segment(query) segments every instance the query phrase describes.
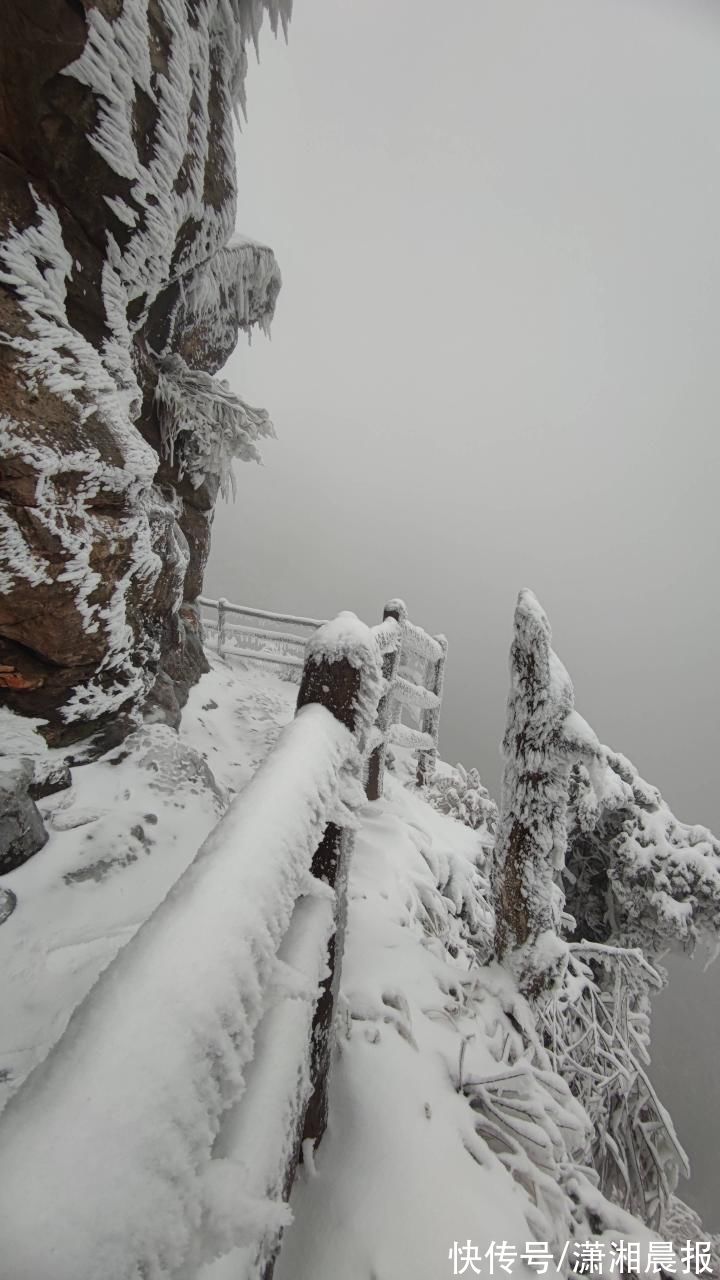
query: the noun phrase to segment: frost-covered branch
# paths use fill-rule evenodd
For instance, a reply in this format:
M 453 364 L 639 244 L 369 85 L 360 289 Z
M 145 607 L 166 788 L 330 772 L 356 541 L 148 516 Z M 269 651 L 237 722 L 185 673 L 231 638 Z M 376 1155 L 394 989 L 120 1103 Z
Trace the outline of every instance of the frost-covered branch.
M 449 773 L 435 773 L 424 793 L 425 800 L 439 811 L 453 817 L 473 830 L 478 830 L 490 837 L 495 835 L 499 813 L 496 805 L 481 782 L 478 770 L 474 768 L 467 770 L 459 762 Z
M 649 1061 L 650 995 L 662 987 L 662 979 L 638 950 L 573 943 L 563 984 L 551 1002 L 538 1010 L 539 1024 L 553 1067 L 567 1082 L 592 1122 L 592 1141 L 586 1154 L 597 1172 L 603 1193 L 655 1229 L 659 1229 L 680 1176 L 688 1176 L 687 1159 L 677 1139 L 670 1117 L 658 1099 L 645 1069 Z
M 660 956 L 668 947 L 679 943 L 690 951 L 701 935 L 714 949 L 720 932 L 720 842 L 705 827 L 679 822 L 656 788 L 646 783 L 626 758 L 602 747 L 600 760 L 592 769 L 579 764 L 574 767 L 570 787 L 570 827 L 566 878 L 569 909 L 576 920 L 578 937 L 628 946 L 640 946 L 650 956 Z
M 163 357 L 159 364 L 155 395 L 163 449 L 167 457 L 177 465 L 181 479 L 186 474 L 194 487 L 198 487 L 209 477 L 218 477 L 224 498 L 235 494 L 235 481 L 232 465 L 235 459 L 260 462 L 261 458 L 255 442 L 261 437 L 273 437 L 274 431 L 266 410 L 250 407 L 224 383 L 202 371 L 190 369 L 180 355 Z

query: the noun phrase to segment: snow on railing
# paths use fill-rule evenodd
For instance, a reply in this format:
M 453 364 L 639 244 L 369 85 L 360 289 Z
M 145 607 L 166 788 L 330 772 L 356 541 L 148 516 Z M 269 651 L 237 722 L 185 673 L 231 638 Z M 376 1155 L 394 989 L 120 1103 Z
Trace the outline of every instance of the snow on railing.
M 400 599 L 392 599 L 385 607 L 382 622 L 371 629 L 381 661 L 385 686 L 380 697 L 376 719 L 377 733 L 370 749 L 367 770 L 369 799 L 381 796 L 386 748 L 391 744 L 414 751 L 418 755 L 417 786 L 426 785 L 435 770 L 438 750 L 438 735 L 447 642 L 444 636 L 433 636 L 409 620 L 406 604 Z M 302 669 L 307 635 L 271 629 L 269 625 L 235 624 L 228 621 L 228 616 L 237 615 L 265 624 L 278 624 L 315 631 L 326 624 L 323 620 L 270 611 L 232 603 L 223 597 L 216 600 L 201 596 L 198 602 L 203 609 L 216 611 L 216 646 L 218 654 L 253 659 L 280 665 L 286 669 Z M 400 723 L 403 708 L 421 711 L 420 725 L 409 726 Z M 423 675 L 420 683 L 399 672 L 401 667 L 419 664 Z
M 13 1096 L 0 1119 L 0 1212 L 4 1274 L 26 1280 L 52 1274 L 54 1280 L 134 1280 L 138 1275 L 195 1274 L 205 1261 L 230 1254 L 237 1280 L 270 1276 L 302 1143 L 322 1136 L 327 1114 L 327 1080 L 343 943 L 347 866 L 353 834 L 353 809 L 366 799 L 359 782 L 382 687 L 379 655 L 371 630 L 345 613 L 316 632 L 308 644 L 295 718 L 169 894 L 104 971 L 53 1049 Z
M 227 655 L 245 659 L 253 659 L 281 665 L 287 668 L 303 668 L 303 655 L 308 629 L 317 630 L 326 620 L 298 616 L 232 603 L 223 597 L 216 600 L 202 596 L 197 600 L 200 607 L 207 611 L 215 611 L 217 617 L 209 625 L 215 631 L 217 652 L 221 656 Z M 278 631 L 268 624 L 281 624 L 302 629 L 305 633 L 297 634 L 292 631 Z M 266 625 L 253 625 L 233 623 L 227 619 L 234 615 Z M 208 629 L 208 618 L 203 623 Z
M 418 758 L 417 785 L 424 786 L 435 771 L 438 748 L 438 735 L 447 642 L 444 636 L 433 636 L 409 620 L 406 604 L 400 599 L 393 599 L 385 606 L 382 622 L 372 628 L 373 639 L 381 661 L 385 684 L 380 696 L 376 716 L 376 732 L 368 753 L 367 776 L 367 796 L 372 799 L 381 796 L 386 752 L 391 743 L 415 752 Z M 216 611 L 216 646 L 218 654 L 269 662 L 288 668 L 302 669 L 308 636 L 294 632 L 273 630 L 269 625 L 235 624 L 228 622 L 228 616 L 238 615 L 262 624 L 277 624 L 315 631 L 327 624 L 324 620 L 265 610 L 233 603 L 222 597 L 215 599 L 200 597 L 198 602 L 203 609 Z M 403 708 L 422 712 L 419 726 L 400 723 Z M 422 681 L 413 680 L 400 669 L 420 665 Z
M 438 749 L 439 724 L 447 648 L 447 641 L 443 635 L 433 637 L 408 619 L 407 608 L 402 600 L 394 599 L 385 606 L 383 621 L 372 629 L 381 656 L 385 686 L 378 708 L 376 723 L 378 740 L 373 742 L 368 764 L 368 797 L 377 799 L 382 793 L 385 757 L 388 745 L 392 744 L 413 750 L 418 754 L 417 785 L 424 786 L 435 771 Z M 416 666 L 419 658 L 423 672 L 423 683 L 417 682 L 400 673 L 400 668 L 413 662 Z M 403 708 L 422 711 L 420 727 L 405 725 L 400 719 Z
M 396 721 L 390 728 L 389 741 L 396 745 L 427 754 L 432 753 L 434 748 L 434 739 L 430 734 Z
M 440 704 L 439 697 L 423 686 L 414 683 L 398 675 L 393 682 L 394 697 L 404 705 L 428 710 L 437 709 Z
M 327 1089 L 344 941 L 348 866 L 358 805 L 381 794 L 386 743 L 402 741 L 420 750 L 419 775 L 435 758 L 446 644 L 409 623 L 403 602 L 391 601 L 380 626 L 370 629 L 348 612 L 327 623 L 201 599 L 201 605 L 226 613 L 316 628 L 307 642 L 295 717 L 162 903 L 106 968 L 47 1057 L 28 1077 L 0 1115 L 0 1211 L 3 1264 L 14 1280 L 53 1274 L 53 1280 L 135 1280 L 136 1276 L 195 1275 L 210 1260 L 228 1256 L 236 1280 L 269 1280 L 288 1211 L 286 1204 L 303 1148 L 320 1140 L 327 1124 Z M 415 684 L 398 670 L 410 653 L 424 660 L 427 685 Z M 421 710 L 423 729 L 413 729 L 398 722 L 403 706 Z

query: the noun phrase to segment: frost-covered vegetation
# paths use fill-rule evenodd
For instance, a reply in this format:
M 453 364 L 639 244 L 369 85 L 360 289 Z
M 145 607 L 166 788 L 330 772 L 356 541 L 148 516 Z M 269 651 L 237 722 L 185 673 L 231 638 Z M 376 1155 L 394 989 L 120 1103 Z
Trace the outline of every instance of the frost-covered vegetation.
M 234 459 L 260 461 L 260 454 L 255 442 L 274 433 L 266 410 L 250 407 L 223 382 L 202 371 L 190 369 L 180 355 L 174 354 L 159 361 L 155 398 L 157 405 L 163 451 L 171 463 L 177 465 L 179 479 L 187 475 L 195 489 L 210 479 L 216 480 L 224 497 L 235 496 Z
M 616 1250 L 630 1240 L 645 1253 L 653 1240 L 714 1242 L 675 1191 L 686 1157 L 648 1077 L 651 995 L 664 981 L 654 963 L 654 927 L 644 942 L 592 936 L 576 901 L 570 913 L 579 751 L 600 792 L 605 750 L 573 709 L 571 682 L 551 651 L 549 626 L 536 601 L 524 592 L 518 609 L 509 710 L 508 756 L 500 821 L 476 770 L 440 765 L 429 787 L 418 787 L 411 749 L 399 747 L 381 799 L 365 805 L 357 784 L 359 761 L 352 751 L 340 795 L 336 768 L 350 735 L 321 708 L 307 708 L 289 729 L 297 690 L 272 671 L 219 658 L 193 694 L 180 739 L 164 725 L 149 725 L 106 759 L 76 770 L 73 789 L 39 802 L 51 836 L 47 849 L 5 879 L 19 904 L 0 929 L 0 958 L 8 976 L 0 1016 L 0 1068 L 10 1103 L 0 1121 L 0 1159 L 10 1163 L 0 1196 L 13 1227 L 4 1244 L 19 1280 L 38 1272 L 53 1241 L 55 1273 L 130 1280 L 138 1261 L 152 1275 L 182 1274 L 197 1280 L 256 1275 L 283 1235 L 276 1273 L 282 1280 L 361 1280 L 384 1271 L 436 1280 L 453 1240 L 542 1242 L 569 1277 L 587 1239 Z M 328 815 L 356 833 L 347 884 L 347 916 L 329 1100 L 329 1128 L 318 1149 L 309 1145 L 287 1209 L 280 1171 L 291 1154 L 298 1100 L 308 1083 L 308 1032 L 330 921 L 331 892 L 306 874 L 310 853 Z M 533 836 L 518 844 L 551 894 L 554 944 L 537 944 L 548 919 L 528 912 L 525 940 L 501 929 L 510 814 Z M 308 647 L 322 685 L 326 661 L 365 655 L 360 734 L 368 749 L 381 685 L 368 631 L 344 614 Z M 532 774 L 554 782 L 548 832 L 517 804 L 527 760 Z M 688 827 L 692 863 L 705 885 L 717 854 Z M 42 1236 L 28 1230 L 38 1197 L 53 1207 Z M 680 825 L 668 819 L 671 858 L 681 859 Z M 199 841 L 215 826 L 203 857 L 182 877 Z M 543 769 L 547 742 L 553 763 L 564 752 L 568 768 Z M 52 956 L 52 985 L 32 955 Z M 63 1145 L 62 1128 L 75 1110 L 82 1118 Z M 96 1142 L 101 1131 L 115 1154 L 109 1165 Z M 68 1151 L 79 1173 L 69 1182 L 63 1175 Z M 708 932 L 701 899 L 692 927 Z M 106 1113 L 107 1083 L 122 1104 Z M 217 827 L 234 789 L 244 793 Z M 137 931 L 99 983 L 97 974 Z M 80 1003 L 55 1051 L 40 1064 Z M 171 885 L 177 883 L 158 911 L 139 929 Z M 283 872 L 290 852 L 294 889 Z M 276 1109 L 278 1087 L 291 1109 Z
M 459 763 L 448 773 L 436 773 L 431 779 L 424 794 L 427 801 L 440 812 L 451 816 L 474 830 L 485 829 L 490 837 L 495 834 L 497 823 L 497 806 L 482 783 L 477 768 L 466 769 Z
M 591 1139 L 585 1151 L 606 1197 L 637 1215 L 654 1230 L 667 1230 L 668 1215 L 679 1212 L 675 1189 L 688 1164 L 670 1120 L 647 1075 L 650 1047 L 650 997 L 664 982 L 655 962 L 673 942 L 688 947 L 703 935 L 714 948 L 720 923 L 720 844 L 706 829 L 678 822 L 656 789 L 644 782 L 629 761 L 604 746 L 575 710 L 572 683 L 550 646 L 550 626 L 534 595 L 521 592 L 515 617 L 500 823 L 493 870 L 496 923 L 495 950 L 530 998 L 550 1061 L 572 1088 L 591 1122 Z

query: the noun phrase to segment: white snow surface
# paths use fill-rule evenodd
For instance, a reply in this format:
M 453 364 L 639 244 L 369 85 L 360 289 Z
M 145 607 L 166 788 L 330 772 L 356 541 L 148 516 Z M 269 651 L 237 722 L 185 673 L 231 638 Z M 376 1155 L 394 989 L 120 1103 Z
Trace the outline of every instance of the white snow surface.
M 49 1269 L 56 1280 L 165 1275 L 184 1261 L 202 1219 L 204 1183 L 221 1114 L 243 1091 L 242 1067 L 252 1058 L 254 1034 L 276 972 L 276 957 L 299 897 L 328 891 L 309 875 L 310 860 L 339 798 L 343 765 L 353 750 L 352 735 L 324 707 L 307 706 L 282 731 L 275 748 L 205 842 L 192 865 L 104 973 L 74 1015 L 61 1041 L 9 1103 L 0 1121 L 0 1216 L 4 1220 L 3 1251 L 13 1280 L 32 1280 Z M 34 1230 L 39 1208 L 45 1222 L 42 1234 Z
M 444 849 L 453 851 L 469 872 L 478 846 L 475 833 L 437 814 L 388 777 L 384 797 L 369 807 L 355 845 L 350 880 L 349 926 L 343 965 L 343 1031 L 331 1088 L 329 1129 L 315 1157 L 315 1175 L 302 1174 L 291 1202 L 296 1221 L 287 1234 L 276 1273 L 278 1280 L 407 1276 L 427 1280 L 451 1274 L 448 1252 L 453 1242 L 472 1240 L 486 1248 L 491 1238 L 519 1242 L 531 1237 L 523 1213 L 523 1195 L 476 1137 L 469 1102 L 457 1089 L 460 1050 L 469 1027 L 462 1026 L 469 974 L 466 955 L 453 962 L 439 936 L 448 908 L 426 858 Z M 492 1074 L 497 1066 L 488 1042 L 469 1042 L 464 1069 L 470 1074 Z
M 453 1271 L 448 1254 L 455 1240 L 480 1246 L 545 1239 L 554 1247 L 583 1229 L 568 1192 L 597 1209 L 606 1229 L 612 1210 L 580 1169 L 587 1121 L 534 1042 L 528 1009 L 506 970 L 476 963 L 480 938 L 493 924 L 478 908 L 486 898 L 486 837 L 435 811 L 388 774 L 384 798 L 360 809 L 352 861 L 336 1058 L 331 1079 L 329 1128 L 318 1150 L 306 1152 L 289 1210 L 278 1202 L 278 1153 L 307 1078 L 286 1070 L 307 1033 L 314 991 L 324 971 L 319 948 L 330 926 L 327 895 L 304 871 L 325 807 L 309 804 L 309 771 L 294 758 L 299 741 L 313 751 L 313 784 L 323 792 L 350 738 L 322 708 L 305 708 L 252 786 L 248 782 L 293 716 L 297 688 L 265 667 L 211 658 L 212 670 L 192 692 L 179 737 L 161 725 L 147 726 L 105 759 L 74 770 L 72 789 L 39 802 L 51 834 L 45 849 L 2 881 L 18 895 L 17 910 L 0 928 L 0 1085 L 12 1097 L 0 1119 L 0 1196 L 4 1274 L 10 1280 L 151 1280 L 235 1280 L 258 1275 L 258 1242 L 285 1227 L 277 1280 L 388 1280 L 392 1277 L 434 1280 Z M 521 1111 L 520 1140 L 505 1162 L 490 1147 L 491 1105 L 502 1118 L 504 1104 Z M 240 794 L 198 863 L 173 889 L 235 792 Z M 615 1210 L 613 1233 L 645 1240 L 647 1231 Z M 280 772 L 295 795 L 294 805 L 268 805 Z M 308 798 L 305 826 L 293 843 L 291 813 L 303 804 L 297 788 Z M 239 846 L 231 837 L 255 813 L 254 838 Z M 291 918 L 294 896 L 314 887 Z M 513 1275 L 528 1274 L 518 1256 Z

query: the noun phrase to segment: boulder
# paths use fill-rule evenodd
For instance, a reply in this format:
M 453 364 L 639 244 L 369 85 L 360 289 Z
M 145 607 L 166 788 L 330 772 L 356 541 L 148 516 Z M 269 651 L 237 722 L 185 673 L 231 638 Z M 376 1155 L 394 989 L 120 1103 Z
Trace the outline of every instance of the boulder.
M 14 911 L 17 904 L 17 898 L 15 894 L 12 890 L 0 887 L 0 926 L 4 923 Z
M 29 793 L 32 799 L 36 800 L 67 789 L 72 785 L 72 780 L 70 768 L 67 762 L 63 760 L 59 761 L 40 757 L 33 760 L 33 777 L 29 787 Z
M 14 760 L 2 758 L 0 762 L 0 875 L 14 870 L 23 864 L 47 842 L 48 837 L 39 812 L 29 792 L 33 777 L 33 766 L 31 761 L 25 758 Z

